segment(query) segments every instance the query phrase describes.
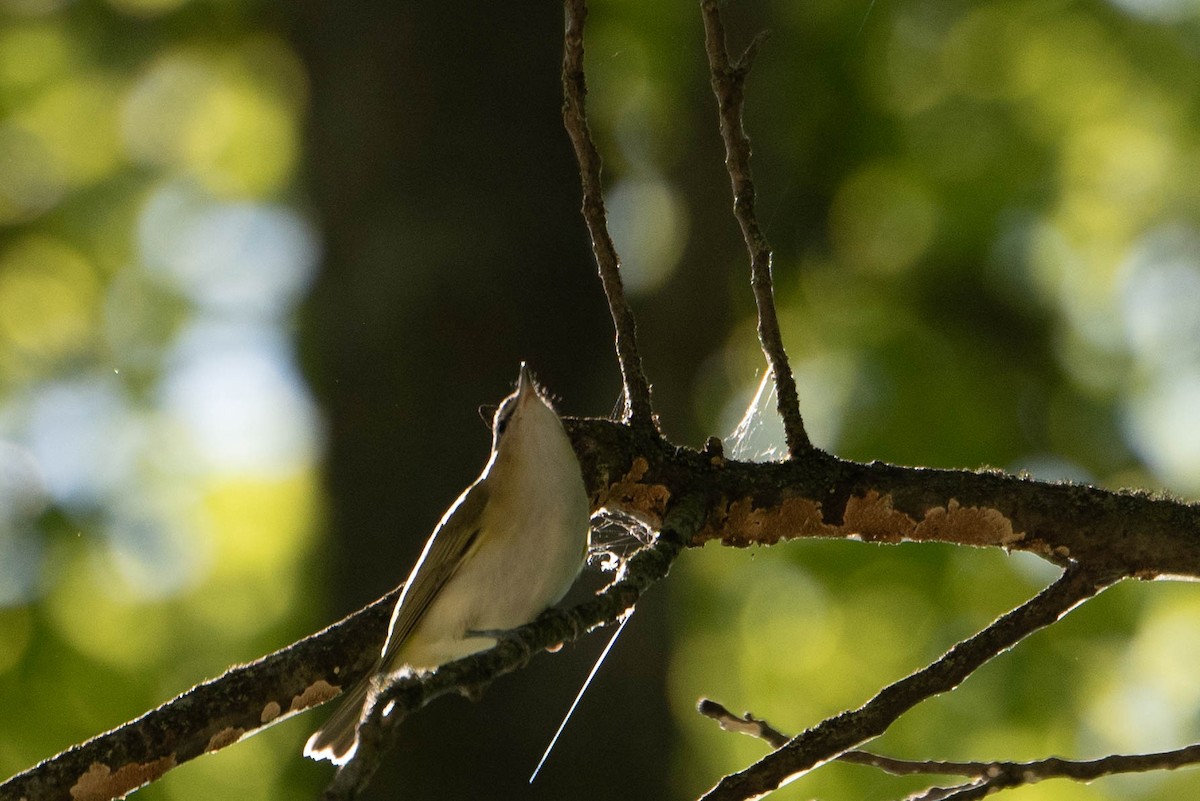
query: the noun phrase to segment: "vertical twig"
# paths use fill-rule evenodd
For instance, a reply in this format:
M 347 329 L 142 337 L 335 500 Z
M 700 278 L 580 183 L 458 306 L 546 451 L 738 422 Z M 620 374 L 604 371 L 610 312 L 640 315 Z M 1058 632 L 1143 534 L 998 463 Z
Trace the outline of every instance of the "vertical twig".
M 758 222 L 755 209 L 755 190 L 750 166 L 751 144 L 742 124 L 745 80 L 757 51 L 768 35 L 765 31 L 756 36 L 736 63 L 731 63 L 726 44 L 726 35 L 716 0 L 702 0 L 701 5 L 712 87 L 718 103 L 720 130 L 726 151 L 726 168 L 731 180 L 735 216 L 740 226 L 749 254 L 751 266 L 751 284 L 757 308 L 759 339 L 775 380 L 778 411 L 783 421 L 789 454 L 794 459 L 813 449 L 801 416 L 796 385 L 783 344 L 774 302 L 772 274 L 772 250 Z
M 646 431 L 657 431 L 650 398 L 650 388 L 644 373 L 637 348 L 635 319 L 625 297 L 620 272 L 620 260 L 608 230 L 601 183 L 602 160 L 591 136 L 585 108 L 587 90 L 584 69 L 584 30 L 587 14 L 586 0 L 564 0 L 566 24 L 562 76 L 564 98 L 563 109 L 564 124 L 573 146 L 579 166 L 582 186 L 582 212 L 589 230 L 595 259 L 614 324 L 616 349 L 624 384 L 626 421 L 636 428 Z

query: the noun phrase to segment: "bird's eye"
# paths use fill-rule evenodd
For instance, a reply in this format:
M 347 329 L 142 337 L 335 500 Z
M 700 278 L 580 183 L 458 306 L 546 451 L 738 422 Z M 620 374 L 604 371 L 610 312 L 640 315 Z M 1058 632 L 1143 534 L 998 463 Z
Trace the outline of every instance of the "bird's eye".
M 511 403 L 501 406 L 496 415 L 494 428 L 497 436 L 503 434 L 506 429 L 514 411 L 514 407 Z

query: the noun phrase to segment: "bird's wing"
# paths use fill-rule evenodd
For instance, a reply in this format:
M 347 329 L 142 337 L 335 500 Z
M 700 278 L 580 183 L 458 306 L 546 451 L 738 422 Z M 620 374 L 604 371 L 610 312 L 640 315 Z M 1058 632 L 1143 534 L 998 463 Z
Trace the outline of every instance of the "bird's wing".
M 478 542 L 483 510 L 488 500 L 488 488 L 483 482 L 476 482 L 464 492 L 446 514 L 427 543 L 408 580 L 392 616 L 387 643 L 381 660 L 385 670 L 392 669 L 391 660 L 405 643 L 428 608 Z

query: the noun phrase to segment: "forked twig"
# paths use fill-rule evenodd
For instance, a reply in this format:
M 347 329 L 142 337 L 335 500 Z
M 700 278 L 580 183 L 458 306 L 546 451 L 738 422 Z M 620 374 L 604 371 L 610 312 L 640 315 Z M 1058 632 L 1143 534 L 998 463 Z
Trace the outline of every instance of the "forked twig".
M 702 0 L 701 5 L 712 88 L 718 102 L 720 129 L 726 152 L 725 164 L 730 178 L 734 202 L 734 214 L 740 226 L 750 259 L 752 288 L 757 308 L 759 339 L 775 380 L 778 411 L 783 421 L 789 454 L 794 459 L 813 449 L 801 416 L 795 380 L 784 348 L 774 301 L 771 247 L 758 221 L 755 208 L 755 189 L 750 166 L 751 144 L 743 126 L 744 84 L 757 51 L 768 35 L 765 31 L 756 36 L 739 59 L 731 63 L 727 47 L 725 31 L 716 0 Z
M 1006 761 L 961 761 L 900 759 L 862 750 L 847 751 L 836 758 L 841 762 L 871 767 L 898 776 L 929 774 L 964 776 L 972 781 L 953 787 L 932 787 L 909 797 L 910 801 L 979 798 L 1001 790 L 1057 778 L 1086 782 L 1112 775 L 1175 769 L 1200 764 L 1200 744 L 1192 744 L 1175 750 L 1145 754 L 1116 754 L 1091 760 L 1071 760 L 1054 757 L 1024 762 Z M 774 748 L 782 748 L 791 738 L 765 721 L 747 712 L 739 717 L 715 700 L 701 699 L 696 711 L 716 721 L 721 728 L 761 739 Z
M 620 260 L 609 232 L 602 190 L 602 159 L 592 139 L 586 113 L 587 88 L 584 67 L 584 28 L 587 16 L 586 0 L 564 0 L 566 24 L 562 76 L 564 125 L 572 143 L 579 166 L 582 188 L 582 213 L 588 227 L 594 255 L 615 328 L 615 343 L 624 385 L 626 421 L 635 428 L 646 431 L 658 431 L 651 404 L 649 384 L 645 376 L 637 347 L 635 318 L 625 296 L 620 270 Z
M 697 704 L 697 712 L 716 721 L 723 730 L 739 733 L 763 740 L 773 748 L 782 748 L 792 738 L 776 729 L 766 721 L 756 717 L 748 712 L 740 716 L 735 715 L 720 703 L 703 697 Z
M 1163 770 L 1171 770 L 1200 764 L 1200 744 L 1192 744 L 1175 750 L 1143 754 L 1115 754 L 1092 760 L 1068 760 L 1055 757 L 1025 762 L 957 763 L 929 763 L 933 765 L 962 766 L 962 775 L 967 775 L 966 768 L 973 765 L 978 768 L 979 781 L 953 788 L 940 798 L 961 800 L 982 798 L 1000 791 L 1055 778 L 1069 779 L 1081 782 L 1089 782 L 1105 776 Z
M 739 801 L 772 792 L 785 782 L 883 733 L 904 713 L 925 699 L 953 689 L 978 668 L 1032 633 L 1055 622 L 1077 605 L 1120 579 L 1121 573 L 1099 575 L 1074 563 L 1053 583 L 1027 602 L 1007 613 L 973 636 L 958 643 L 935 662 L 886 687 L 860 708 L 839 714 L 798 735 L 785 745 L 744 770 L 725 777 L 702 797 L 702 801 Z

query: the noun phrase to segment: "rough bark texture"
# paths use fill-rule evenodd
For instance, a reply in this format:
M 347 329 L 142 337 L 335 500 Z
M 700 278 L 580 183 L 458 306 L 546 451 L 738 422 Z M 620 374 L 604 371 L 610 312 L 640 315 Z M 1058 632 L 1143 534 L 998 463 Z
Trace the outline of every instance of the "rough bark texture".
M 1030 551 L 1055 562 L 1077 561 L 1086 576 L 1154 578 L 1160 576 L 1200 577 L 1200 506 L 1138 494 L 1115 493 L 1084 486 L 1049 484 L 991 472 L 933 470 L 848 462 L 815 450 L 801 460 L 773 465 L 730 462 L 714 451 L 694 452 L 605 420 L 567 420 L 594 504 L 625 512 L 659 528 L 667 511 L 687 497 L 699 520 L 687 545 L 697 546 L 715 537 L 730 545 L 770 544 L 799 537 L 854 537 L 877 542 L 921 540 Z M 98 800 L 118 796 L 203 753 L 231 745 L 244 736 L 333 696 L 340 683 L 354 680 L 372 665 L 395 595 L 385 597 L 336 626 L 197 687 L 127 725 L 74 748 L 0 785 L 0 797 L 33 801 Z M 513 669 L 505 662 L 483 670 L 477 683 Z M 848 744 L 861 741 L 846 733 Z
M 1200 577 L 1200 506 L 1138 492 L 1112 492 L 1085 485 L 1048 483 L 992 471 L 956 471 L 849 462 L 816 450 L 801 460 L 763 464 L 733 462 L 716 453 L 685 450 L 648 438 L 635 438 L 622 429 L 599 421 L 576 421 L 571 428 L 592 485 L 607 493 L 600 501 L 634 512 L 655 523 L 672 498 L 698 491 L 707 499 L 707 523 L 692 545 L 716 538 L 728 545 L 770 544 L 797 537 L 853 537 L 875 542 L 932 541 L 1029 551 L 1059 564 L 1072 560 L 1142 578 L 1165 576 Z

